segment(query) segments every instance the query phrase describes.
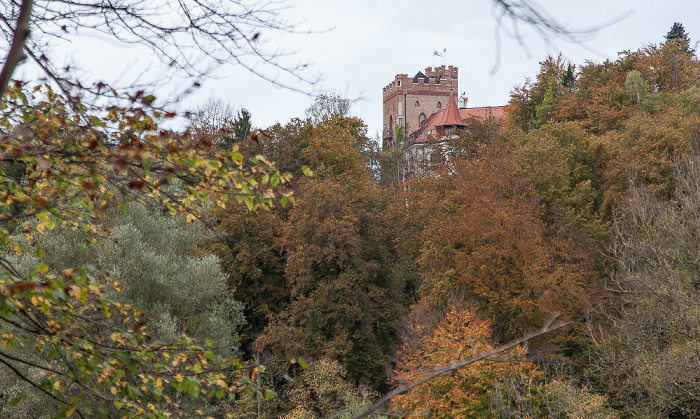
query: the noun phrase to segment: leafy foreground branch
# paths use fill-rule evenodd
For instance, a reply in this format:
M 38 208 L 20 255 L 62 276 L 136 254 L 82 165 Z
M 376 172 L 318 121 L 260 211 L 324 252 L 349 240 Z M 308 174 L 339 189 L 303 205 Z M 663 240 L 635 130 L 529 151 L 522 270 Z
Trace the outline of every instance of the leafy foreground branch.
M 47 265 L 40 265 L 38 273 L 19 279 L 6 274 L 0 276 L 0 318 L 4 321 L 0 362 L 26 382 L 62 404 L 65 417 L 77 412 L 80 417 L 109 417 L 113 409 L 134 417 L 165 417 L 164 412 L 182 413 L 181 399 L 183 394 L 197 401 L 215 397 L 221 399 L 228 393 L 232 398 L 243 390 L 244 383 L 231 383 L 231 376 L 241 368 L 238 363 L 215 355 L 209 347 L 197 345 L 185 336 L 169 346 L 152 341 L 146 330 L 145 314 L 128 305 L 106 299 L 102 284 L 106 279 L 93 278 L 86 270 L 65 269 L 59 275 L 46 273 Z M 35 361 L 26 357 L 33 349 Z
M 254 210 L 291 202 L 291 194 L 280 189 L 290 176 L 279 172 L 261 156 L 245 160 L 235 149 L 225 152 L 206 140 L 157 129 L 157 119 L 169 116 L 150 111 L 143 103 L 153 100 L 146 96 L 129 108 L 108 108 L 102 115 L 86 113 L 84 106 L 41 86 L 30 89 L 18 82 L 7 94 L 0 116 L 0 329 L 0 366 L 63 407 L 57 417 L 159 417 L 203 415 L 202 406 L 224 398 L 231 400 L 244 391 L 265 393 L 242 374 L 239 362 L 218 356 L 211 340 L 202 345 L 185 336 L 172 343 L 159 342 L 148 333 L 146 313 L 109 297 L 120 284 L 86 266 L 49 266 L 40 237 L 57 228 L 81 230 L 91 242 L 110 233 L 103 217 L 126 201 L 153 202 L 165 213 L 180 214 L 189 222 L 202 218 L 207 206 L 225 207 L 231 201 Z M 28 271 L 21 263 L 22 254 L 34 254 L 38 265 Z M 9 403 L 10 408 L 22 400 L 20 395 Z
M 564 320 L 554 323 L 560 314 L 555 314 L 548 320 L 542 328 L 485 353 L 476 355 L 465 360 L 460 361 L 437 367 L 420 371 L 405 377 L 401 384 L 395 389 L 382 397 L 370 407 L 358 409 L 354 408 L 346 409 L 331 416 L 331 418 L 335 418 L 351 410 L 364 410 L 358 415 L 352 418 L 357 419 L 368 417 L 374 414 L 387 415 L 394 416 L 389 412 L 379 412 L 380 408 L 387 404 L 394 398 L 400 395 L 405 394 L 417 387 L 433 379 L 458 370 L 471 364 L 481 361 L 496 359 L 496 355 L 509 351 L 521 345 L 525 344 L 530 340 L 563 328 L 571 324 L 572 320 Z M 411 380 L 416 377 L 421 377 L 412 382 Z

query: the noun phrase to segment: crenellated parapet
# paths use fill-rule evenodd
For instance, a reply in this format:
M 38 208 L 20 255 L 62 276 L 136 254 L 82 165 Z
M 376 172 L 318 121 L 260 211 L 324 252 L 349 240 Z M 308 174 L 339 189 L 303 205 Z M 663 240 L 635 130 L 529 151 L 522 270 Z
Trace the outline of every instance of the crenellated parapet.
M 436 67 L 427 67 L 424 72 L 420 71 L 411 77 L 407 74 L 397 74 L 392 82 L 388 83 L 383 89 L 383 136 L 386 140 L 393 139 L 397 126 L 407 133 L 415 131 L 434 113 L 446 106 L 450 93 L 458 94 L 458 68 L 453 66 L 443 66 Z
M 420 91 L 427 92 L 445 93 L 448 94 L 453 91 L 458 93 L 458 68 L 451 66 L 447 67 L 443 65 L 435 68 L 427 67 L 424 72 L 418 72 L 415 77 L 410 77 L 406 74 L 397 74 L 394 80 L 383 88 L 383 96 L 385 100 L 394 95 L 400 93 L 408 93 Z

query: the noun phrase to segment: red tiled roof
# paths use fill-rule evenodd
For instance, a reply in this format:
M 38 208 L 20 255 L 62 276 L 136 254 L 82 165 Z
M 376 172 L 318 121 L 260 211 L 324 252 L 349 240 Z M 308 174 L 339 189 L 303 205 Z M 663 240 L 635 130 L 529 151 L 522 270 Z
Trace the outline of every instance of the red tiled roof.
M 488 118 L 499 119 L 504 117 L 505 111 L 505 106 L 494 106 L 490 107 L 486 107 L 468 108 L 459 109 L 459 113 L 463 121 L 471 117 L 478 117 L 486 119 Z
M 458 109 L 456 101 L 453 93 L 450 93 L 445 110 L 438 111 L 434 123 L 435 127 L 450 126 L 464 126 L 460 113 Z
M 457 109 L 456 102 L 452 94 L 451 94 L 446 108 L 439 111 L 431 115 L 425 123 L 425 127 L 415 140 L 414 143 L 423 143 L 431 139 L 438 140 L 435 136 L 437 133 L 436 128 L 448 126 L 454 126 L 465 127 L 466 125 L 463 121 L 472 117 L 497 120 L 505 117 L 505 106 L 481 107 Z

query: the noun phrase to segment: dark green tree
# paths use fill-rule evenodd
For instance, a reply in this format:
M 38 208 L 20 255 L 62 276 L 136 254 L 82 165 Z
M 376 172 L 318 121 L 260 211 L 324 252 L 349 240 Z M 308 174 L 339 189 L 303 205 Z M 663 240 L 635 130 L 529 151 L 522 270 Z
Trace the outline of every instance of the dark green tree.
M 675 22 L 672 27 L 670 31 L 665 36 L 666 41 L 679 40 L 684 47 L 686 52 L 690 52 L 690 39 L 683 26 L 680 22 Z
M 574 91 L 574 86 L 576 79 L 574 72 L 575 68 L 571 63 L 568 63 L 566 73 L 563 75 L 562 80 L 562 84 L 569 89 L 570 92 Z
M 681 22 L 675 22 L 670 30 L 665 37 L 667 41 L 674 39 L 681 39 L 690 40 Z
M 251 113 L 243 107 L 235 116 L 226 122 L 226 124 L 223 128 L 226 133 L 222 136 L 221 145 L 224 149 L 230 149 L 235 143 L 240 143 L 248 138 L 251 132 Z
M 237 114 L 232 123 L 232 127 L 234 136 L 237 141 L 241 141 L 247 139 L 250 133 L 252 124 L 251 123 L 251 114 L 247 109 L 243 108 L 237 112 Z

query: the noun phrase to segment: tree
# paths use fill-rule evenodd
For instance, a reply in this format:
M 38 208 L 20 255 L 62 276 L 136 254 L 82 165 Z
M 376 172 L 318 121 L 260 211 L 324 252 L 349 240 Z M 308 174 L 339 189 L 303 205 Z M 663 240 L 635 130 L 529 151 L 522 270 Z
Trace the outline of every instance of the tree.
M 292 408 L 286 415 L 282 416 L 283 419 L 313 419 L 319 417 L 327 417 L 350 406 L 357 407 L 368 401 L 370 394 L 355 387 L 348 381 L 345 369 L 339 362 L 329 359 L 322 359 L 310 363 L 308 368 L 296 381 L 286 395 Z M 343 419 L 351 417 L 351 413 L 345 413 L 337 417 Z
M 349 99 L 343 97 L 337 92 L 330 92 L 319 95 L 315 98 L 314 102 L 305 112 L 306 116 L 311 119 L 312 123 L 315 125 L 322 121 L 324 117 L 330 118 L 335 117 L 350 117 L 351 103 Z
M 647 86 L 642 74 L 638 70 L 633 70 L 629 72 L 625 81 L 625 87 L 630 94 L 636 97 L 637 102 L 641 102 L 642 94 L 647 92 Z
M 283 358 L 302 357 L 313 360 L 328 358 L 337 360 L 346 368 L 351 382 L 363 381 L 377 388 L 384 384 L 382 372 L 390 362 L 391 345 L 394 340 L 394 317 L 402 301 L 402 284 L 392 277 L 392 263 L 394 259 L 393 228 L 382 215 L 389 203 L 381 188 L 372 184 L 362 185 L 327 178 L 309 180 L 300 185 L 296 194 L 297 204 L 285 224 L 280 243 L 286 254 L 284 281 L 291 300 L 283 310 L 271 316 L 270 323 L 254 346 L 259 350 L 270 350 Z
M 444 365 L 459 359 L 467 358 L 492 350 L 490 323 L 480 318 L 467 308 L 452 305 L 440 322 L 435 325 L 419 320 L 411 324 L 407 333 L 412 337 L 405 341 L 399 352 L 395 378 L 399 382 L 409 383 L 422 377 L 421 373 L 437 365 Z M 456 371 L 452 374 L 437 377 L 392 400 L 392 411 L 407 415 L 428 415 L 435 418 L 468 417 L 476 418 L 491 417 L 488 396 L 493 381 L 505 375 L 516 372 L 526 374 L 528 370 L 534 369 L 534 365 L 529 363 L 480 362 L 470 365 Z
M 362 412 L 353 418 L 358 419 L 368 417 L 375 413 L 379 413 L 380 409 L 398 396 L 405 394 L 422 385 L 438 377 L 458 372 L 460 369 L 482 361 L 495 360 L 503 360 L 502 354 L 507 353 L 527 343 L 531 340 L 544 335 L 563 328 L 571 324 L 571 321 L 561 321 L 554 323 L 559 315 L 553 315 L 540 330 L 529 333 L 515 340 L 491 350 L 477 354 L 471 357 L 464 359 L 458 361 L 454 360 L 450 363 L 418 371 L 414 375 L 419 377 L 417 378 L 412 375 L 406 377 L 410 382 L 403 381 L 393 390 L 381 397 L 372 405 L 368 407 L 356 408 L 346 410 L 358 410 Z M 337 417 L 344 412 L 342 411 L 330 417 L 332 418 Z M 389 412 L 392 417 L 396 413 Z
M 34 237 L 45 254 L 40 260 L 33 253 L 25 253 L 21 256 L 8 256 L 8 260 L 25 276 L 35 272 L 40 262 L 50 265 L 55 273 L 76 266 L 93 265 L 96 275 L 107 275 L 121 285 L 122 292 L 107 291 L 108 296 L 119 304 L 139 307 L 148 319 L 148 332 L 153 339 L 166 343 L 176 342 L 184 333 L 201 341 L 212 339 L 212 352 L 225 356 L 237 355 L 238 333 L 244 323 L 241 304 L 233 299 L 220 268 L 218 259 L 212 255 L 194 256 L 194 246 L 208 236 L 200 225 L 187 223 L 181 219 L 149 210 L 140 203 L 127 203 L 126 209 L 116 209 L 103 220 L 106 239 L 91 243 L 91 236 L 80 230 L 75 231 L 68 227 L 55 229 Z M 2 387 L 7 394 L 28 393 L 24 400 L 15 407 L 4 407 L 6 411 L 18 416 L 55 414 L 59 407 L 54 403 L 42 403 L 42 395 L 14 375 L 4 376 Z M 33 357 L 40 363 L 60 368 L 60 364 L 37 353 Z M 63 394 L 73 397 L 79 396 L 79 392 L 67 386 Z M 115 408 L 96 399 L 93 404 L 109 411 Z M 33 350 L 30 346 L 21 349 L 24 357 Z M 9 353 L 17 357 L 19 346 Z M 14 329 L 5 326 L 6 332 Z
M 253 208 L 269 207 L 277 197 L 270 185 L 287 181 L 261 157 L 246 165 L 236 149 L 220 154 L 205 139 L 194 141 L 157 128 L 157 114 L 141 107 L 125 108 L 111 107 L 104 119 L 89 113 L 76 100 L 63 97 L 47 87 L 37 86 L 32 89 L 18 82 L 7 94 L 0 124 L 2 138 L 0 152 L 2 159 L 26 166 L 26 178 L 17 179 L 0 172 L 0 245 L 0 315 L 5 325 L 0 356 L 3 371 L 18 377 L 62 405 L 64 415 L 107 416 L 101 406 L 111 406 L 135 417 L 152 415 L 158 417 L 183 410 L 182 394 L 197 400 L 215 397 L 233 397 L 247 386 L 237 378 L 238 363 L 218 356 L 205 345 L 198 345 L 186 336 L 169 345 L 152 339 L 145 330 L 147 319 L 142 311 L 109 298 L 108 287 L 121 288 L 117 281 L 108 280 L 87 266 L 51 267 L 41 259 L 45 252 L 36 237 L 55 228 L 79 229 L 97 238 L 104 230 L 99 219 L 123 200 L 143 200 L 142 196 L 151 196 L 160 210 L 184 216 L 190 222 L 202 217 L 202 210 L 212 203 L 225 206 L 228 198 Z M 34 253 L 40 260 L 35 272 L 21 272 L 11 258 L 26 253 Z M 17 357 L 10 352 L 14 346 L 28 345 L 55 362 L 50 367 L 35 362 L 30 353 L 23 352 Z M 12 203 L 21 203 L 21 212 L 8 210 Z M 178 181 L 183 187 L 173 190 L 165 187 Z M 29 372 L 42 372 L 36 377 Z
M 690 44 L 690 39 L 684 28 L 682 24 L 678 22 L 674 22 L 672 27 L 665 37 L 666 41 L 679 40 L 684 44 L 687 52 Z
M 239 110 L 234 119 L 232 125 L 233 134 L 233 138 L 237 141 L 242 141 L 247 139 L 251 131 L 252 124 L 251 123 L 251 114 L 247 109 L 243 108 L 244 109 Z
M 565 63 L 561 54 L 556 57 L 548 56 L 546 60 L 540 62 L 540 70 L 534 82 L 527 80 L 523 86 L 517 87 L 511 94 L 511 99 L 508 106 L 509 110 L 508 114 L 510 119 L 519 127 L 527 131 L 537 128 L 548 120 L 552 119 L 556 100 L 566 92 L 572 90 L 574 79 L 573 74 L 567 79 L 568 71 L 574 69 L 565 67 Z
M 251 114 L 247 109 L 243 108 L 235 112 L 233 106 L 220 99 L 209 99 L 207 102 L 193 110 L 186 112 L 186 116 L 188 121 L 188 129 L 192 135 L 201 138 L 206 137 L 208 141 L 217 144 L 225 150 L 231 149 L 235 143 L 236 144 L 248 139 L 251 129 Z
M 399 204 L 406 215 L 402 223 L 401 241 L 415 244 L 414 266 L 421 276 L 418 293 L 422 302 L 436 311 L 445 309 L 451 298 L 458 296 L 473 301 L 478 314 L 490 320 L 497 340 L 514 338 L 522 334 L 530 325 L 542 322 L 552 309 L 574 315 L 585 307 L 586 290 L 592 285 L 591 263 L 587 254 L 576 247 L 575 242 L 564 239 L 547 237 L 539 213 L 538 203 L 524 180 L 518 178 L 515 172 L 514 157 L 503 144 L 497 141 L 490 144 L 482 144 L 480 152 L 472 154 L 469 159 L 456 159 L 450 167 L 436 176 L 424 178 L 409 185 L 405 200 Z
M 516 417 L 541 418 L 564 417 L 574 419 L 594 418 L 599 419 L 614 419 L 619 417 L 618 413 L 612 409 L 606 396 L 592 392 L 588 389 L 562 379 L 551 379 L 539 370 L 533 370 L 527 374 L 517 373 L 505 374 L 493 383 L 493 387 L 488 393 L 491 410 L 494 417 L 504 419 Z
M 592 333 L 596 347 L 596 357 L 600 362 L 600 383 L 611 393 L 613 400 L 631 416 L 666 417 L 693 417 L 700 408 L 699 388 L 700 370 L 693 367 L 700 361 L 700 350 L 697 343 L 700 335 L 698 256 L 699 211 L 700 207 L 697 191 L 700 180 L 698 156 L 688 156 L 679 160 L 675 166 L 677 185 L 671 198 L 657 197 L 648 187 L 632 187 L 628 204 L 616 219 L 615 228 L 616 239 L 612 248 L 617 264 L 610 288 L 617 297 L 613 305 L 604 311 L 603 323 L 614 322 L 608 333 Z
M 562 79 L 562 84 L 569 89 L 571 93 L 575 88 L 576 77 L 574 72 L 575 70 L 575 66 L 572 66 L 570 62 L 567 65 L 567 69 Z

